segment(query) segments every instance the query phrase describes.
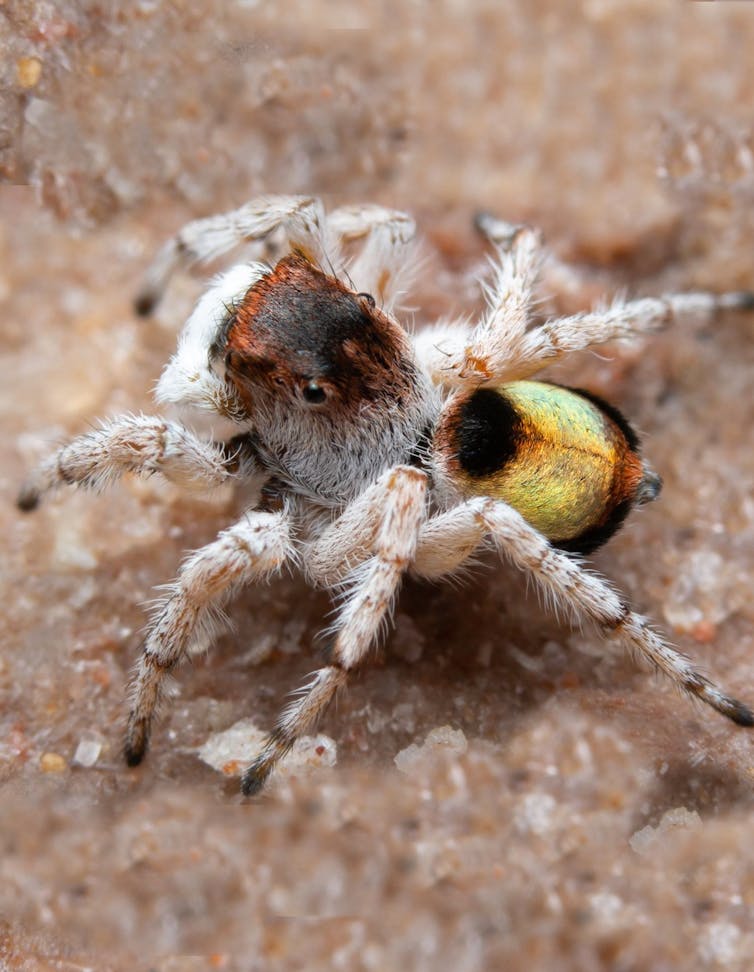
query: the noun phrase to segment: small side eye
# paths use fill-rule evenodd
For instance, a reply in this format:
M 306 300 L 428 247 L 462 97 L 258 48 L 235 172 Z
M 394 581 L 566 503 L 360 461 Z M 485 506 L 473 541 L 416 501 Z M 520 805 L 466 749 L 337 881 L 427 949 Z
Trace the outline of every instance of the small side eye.
M 374 308 L 376 303 L 374 298 L 371 294 L 364 292 L 360 292 L 357 296 L 362 299 L 366 301 L 371 308 Z
M 236 371 L 240 370 L 243 362 L 240 354 L 233 350 L 229 350 L 225 356 L 225 365 L 229 370 Z
M 302 394 L 305 401 L 310 404 L 319 404 L 325 401 L 327 396 L 325 389 L 320 386 L 316 381 L 310 381 L 302 387 Z

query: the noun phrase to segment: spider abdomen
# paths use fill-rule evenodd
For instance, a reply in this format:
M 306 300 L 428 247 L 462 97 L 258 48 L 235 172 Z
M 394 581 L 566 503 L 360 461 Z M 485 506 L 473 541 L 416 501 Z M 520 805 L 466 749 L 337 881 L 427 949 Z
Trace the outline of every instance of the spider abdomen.
M 482 387 L 454 403 L 440 426 L 438 441 L 444 444 L 455 486 L 466 496 L 484 495 L 507 502 L 556 546 L 587 553 L 606 541 L 618 528 L 632 506 L 656 497 L 661 480 L 643 463 L 638 450 L 638 437 L 618 410 L 587 392 L 538 381 L 518 381 L 494 387 Z

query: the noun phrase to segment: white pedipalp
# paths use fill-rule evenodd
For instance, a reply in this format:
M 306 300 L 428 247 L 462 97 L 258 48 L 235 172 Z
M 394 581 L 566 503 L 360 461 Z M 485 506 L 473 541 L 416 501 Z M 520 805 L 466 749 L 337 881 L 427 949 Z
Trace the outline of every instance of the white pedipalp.
M 222 361 L 212 361 L 212 350 L 233 312 L 233 306 L 270 270 L 264 263 L 237 264 L 214 278 L 209 288 L 199 300 L 180 334 L 177 350 L 164 369 L 155 389 L 155 399 L 162 404 L 192 405 L 232 417 L 235 410 L 223 377 L 224 366 Z

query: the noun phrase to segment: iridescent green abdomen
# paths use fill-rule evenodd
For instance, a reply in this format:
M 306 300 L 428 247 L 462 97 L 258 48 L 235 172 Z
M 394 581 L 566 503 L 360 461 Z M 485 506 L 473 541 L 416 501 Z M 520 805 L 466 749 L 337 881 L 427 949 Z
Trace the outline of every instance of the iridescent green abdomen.
M 653 498 L 659 490 L 659 478 L 642 464 L 636 435 L 617 409 L 583 391 L 535 381 L 519 381 L 491 388 L 481 388 L 453 404 L 438 432 L 446 455 L 450 452 L 450 471 L 456 484 L 465 496 L 485 495 L 508 502 L 553 543 L 563 548 L 585 552 L 595 549 L 615 532 L 632 505 Z

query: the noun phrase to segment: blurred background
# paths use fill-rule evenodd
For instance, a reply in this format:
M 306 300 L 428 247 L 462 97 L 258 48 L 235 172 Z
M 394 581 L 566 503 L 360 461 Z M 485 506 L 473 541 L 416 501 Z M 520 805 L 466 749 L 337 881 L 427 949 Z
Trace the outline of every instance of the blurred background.
M 96 416 L 154 409 L 149 393 L 202 286 L 202 272 L 177 278 L 153 320 L 135 319 L 130 302 L 150 255 L 187 220 L 235 207 L 260 192 L 319 193 L 329 206 L 364 200 L 410 210 L 419 223 L 424 261 L 403 320 L 417 328 L 439 316 L 479 313 L 486 255 L 471 223 L 479 209 L 539 225 L 557 254 L 578 267 L 585 284 L 554 302 L 568 312 L 604 294 L 753 287 L 754 3 L 628 0 L 343 2 L 339 0 L 144 0 L 140 2 L 0 0 L 0 427 L 2 431 L 0 615 L 0 966 L 15 970 L 394 969 L 470 970 L 743 969 L 754 951 L 754 854 L 749 836 L 754 762 L 748 735 L 682 699 L 597 636 L 552 619 L 511 569 L 491 562 L 463 589 L 406 584 L 393 635 L 322 725 L 330 766 L 300 766 L 256 802 L 241 804 L 232 769 L 216 773 L 196 751 L 243 718 L 268 728 L 286 694 L 311 669 L 330 599 L 289 577 L 243 594 L 231 608 L 234 630 L 179 672 L 175 697 L 142 768 L 126 771 L 120 758 L 124 690 L 154 586 L 171 579 L 185 551 L 207 542 L 244 509 L 242 496 L 185 497 L 163 482 L 125 480 L 102 497 L 62 492 L 30 518 L 17 514 L 12 501 L 27 469 L 64 436 L 83 431 Z M 737 695 L 754 702 L 751 580 L 754 557 L 754 356 L 751 319 L 730 314 L 710 325 L 577 357 L 549 370 L 551 378 L 589 388 L 618 404 L 644 433 L 646 453 L 666 480 L 662 499 L 636 517 L 594 562 L 676 642 Z

